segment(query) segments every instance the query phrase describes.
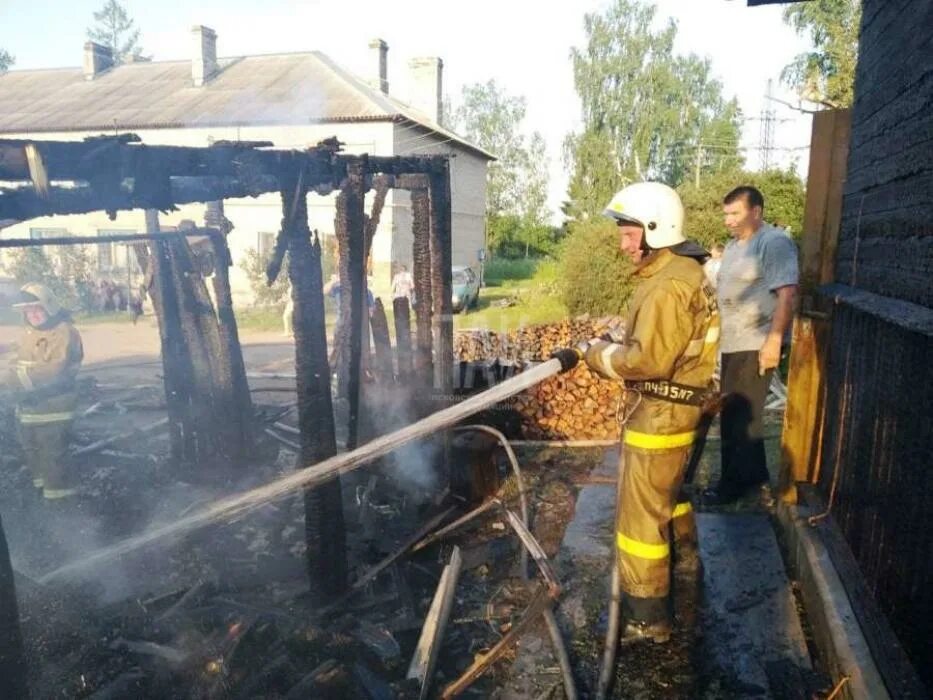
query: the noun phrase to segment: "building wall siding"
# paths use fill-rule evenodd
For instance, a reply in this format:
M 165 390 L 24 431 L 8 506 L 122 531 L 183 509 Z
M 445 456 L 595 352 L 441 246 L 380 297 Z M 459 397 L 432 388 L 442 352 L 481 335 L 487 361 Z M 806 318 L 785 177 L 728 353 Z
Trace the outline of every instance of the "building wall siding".
M 834 313 L 827 374 L 828 391 L 819 488 L 827 498 L 835 491 L 833 515 L 843 532 L 879 609 L 884 613 L 928 689 L 933 689 L 933 651 L 929 643 L 929 621 L 933 616 L 933 591 L 930 586 L 933 479 L 930 463 L 933 387 L 929 359 L 933 351 L 933 337 L 908 329 L 910 319 L 933 307 L 933 96 L 933 45 L 928 32 L 918 32 L 916 27 L 933 25 L 933 3 L 928 0 L 864 0 L 851 139 L 836 268 L 836 282 L 879 295 L 877 310 L 838 305 Z M 884 678 L 892 697 L 907 697 L 902 687 L 904 676 Z M 882 307 L 898 310 L 895 315 L 883 315 Z M 909 308 L 902 302 L 912 302 L 926 309 Z

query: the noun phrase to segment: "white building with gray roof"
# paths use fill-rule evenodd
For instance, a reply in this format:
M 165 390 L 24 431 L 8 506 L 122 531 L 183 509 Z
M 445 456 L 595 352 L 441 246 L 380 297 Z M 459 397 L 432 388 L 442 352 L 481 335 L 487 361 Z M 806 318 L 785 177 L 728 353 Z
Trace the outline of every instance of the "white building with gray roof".
M 31 138 L 53 140 L 77 140 L 102 134 L 133 132 L 148 144 L 204 146 L 218 140 L 269 141 L 280 148 L 306 148 L 333 136 L 343 143 L 345 152 L 379 155 L 446 154 L 451 156 L 453 264 L 477 267 L 485 244 L 486 170 L 493 156 L 442 126 L 443 62 L 438 58 L 413 59 L 409 64 L 411 91 L 404 102 L 390 93 L 386 65 L 387 45 L 381 40 L 372 41 L 373 75 L 364 79 L 350 74 L 321 52 L 309 52 L 217 58 L 217 35 L 206 26 L 193 27 L 191 60 L 124 63 L 116 66 L 108 50 L 91 42 L 85 44 L 83 67 L 11 71 L 0 75 L 0 138 Z M 226 201 L 226 215 L 235 227 L 229 238 L 234 261 L 231 278 L 236 303 L 249 304 L 253 300 L 247 278 L 238 264 L 251 247 L 267 255 L 281 222 L 281 202 L 277 195 Z M 371 262 L 375 292 L 387 290 L 394 265 L 411 263 L 411 206 L 407 191 L 390 190 L 374 241 Z M 7 227 L 0 232 L 4 238 L 69 235 L 94 235 L 145 230 L 143 211 L 119 212 L 113 221 L 104 213 L 43 218 Z M 97 246 L 96 256 L 99 275 L 126 279 L 126 247 Z M 309 195 L 310 225 L 326 236 L 333 234 L 334 196 Z M 189 205 L 161 217 L 162 226 L 171 227 L 186 219 L 203 223 L 204 205 Z

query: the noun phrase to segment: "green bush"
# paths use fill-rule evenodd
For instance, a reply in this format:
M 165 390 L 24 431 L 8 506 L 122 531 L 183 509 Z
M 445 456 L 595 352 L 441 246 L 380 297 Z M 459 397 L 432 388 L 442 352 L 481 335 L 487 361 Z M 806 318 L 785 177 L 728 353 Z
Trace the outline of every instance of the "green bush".
M 250 248 L 245 251 L 243 259 L 239 263 L 240 268 L 246 273 L 253 296 L 255 305 L 262 306 L 285 305 L 289 285 L 288 280 L 287 255 L 275 283 L 270 287 L 266 282 L 266 268 L 268 260 L 260 256 L 256 248 Z
M 764 172 L 724 172 L 705 178 L 698 190 L 691 181 L 678 188 L 685 210 L 685 234 L 708 248 L 715 243 L 729 241 L 729 234 L 723 223 L 722 198 L 738 185 L 752 185 L 761 190 L 765 199 L 764 219 L 771 223 L 779 222 L 783 226 L 790 226 L 793 237 L 798 241 L 802 231 L 805 197 L 804 185 L 793 171 L 772 170 Z
M 286 254 L 280 271 L 274 284 L 270 287 L 266 280 L 266 268 L 269 261 L 268 257 L 260 257 L 256 248 L 248 248 L 239 263 L 239 267 L 246 273 L 254 299 L 254 306 L 269 306 L 282 305 L 286 304 L 289 287 L 288 272 L 288 255 Z M 324 283 L 337 271 L 336 258 L 336 241 L 334 236 L 321 236 L 322 254 L 321 264 Z
M 632 290 L 632 265 L 619 248 L 619 236 L 612 221 L 598 219 L 571 224 L 569 234 L 562 247 L 559 263 L 560 284 L 563 301 L 571 315 L 591 314 L 596 316 L 620 314 L 627 302 Z
M 20 285 L 32 282 L 42 283 L 49 288 L 64 307 L 70 311 L 90 311 L 93 304 L 93 284 L 91 271 L 92 265 L 90 253 L 84 246 L 59 246 L 51 256 L 42 247 L 17 248 L 10 251 L 6 267 Z

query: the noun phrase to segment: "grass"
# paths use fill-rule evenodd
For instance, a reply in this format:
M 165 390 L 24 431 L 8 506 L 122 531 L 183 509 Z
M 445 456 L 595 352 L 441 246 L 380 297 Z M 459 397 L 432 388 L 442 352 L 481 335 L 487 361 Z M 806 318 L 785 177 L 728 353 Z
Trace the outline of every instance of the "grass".
M 558 267 L 554 261 L 529 259 L 509 260 L 496 259 L 486 266 L 486 286 L 481 290 L 477 305 L 466 312 L 454 314 L 454 329 L 483 328 L 498 332 L 505 332 L 525 326 L 555 322 L 568 316 L 568 311 L 560 299 Z M 282 306 L 238 308 L 236 314 L 239 327 L 245 330 L 282 332 Z M 394 318 L 391 304 L 383 300 L 390 331 L 394 336 Z M 332 331 L 335 318 L 334 312 L 327 312 L 328 332 Z M 498 306 L 503 301 L 511 302 L 509 306 Z
M 267 307 L 263 306 L 235 308 L 235 314 L 238 328 L 256 331 L 283 331 L 282 316 L 284 305 Z
M 559 296 L 557 266 L 553 261 L 529 259 L 508 260 L 496 259 L 488 263 L 485 270 L 487 286 L 482 289 L 477 305 L 464 313 L 454 314 L 454 328 L 485 328 L 499 333 L 525 326 L 554 322 L 567 317 L 568 313 Z M 236 315 L 239 328 L 250 331 L 267 332 L 282 332 L 282 305 L 266 307 L 237 307 Z M 125 312 L 76 313 L 75 320 L 80 325 L 131 321 L 131 316 Z M 11 308 L 0 308 L 0 325 L 21 325 L 22 314 Z M 394 328 L 392 305 L 384 300 L 389 327 Z M 326 315 L 328 331 L 332 331 L 336 316 L 330 311 Z M 511 302 L 508 306 L 498 306 L 503 302 Z
M 483 328 L 498 332 L 504 332 L 526 326 L 554 322 L 567 317 L 569 313 L 560 298 L 558 268 L 555 262 L 546 260 L 520 259 L 516 260 L 493 260 L 486 268 L 486 287 L 482 289 L 476 307 L 456 316 L 454 320 L 455 329 L 464 328 Z M 503 301 L 511 302 L 510 306 L 498 306 Z
M 487 286 L 498 286 L 507 281 L 528 280 L 534 278 L 538 269 L 543 263 L 537 259 L 528 258 L 518 259 L 510 259 L 497 258 L 487 261 L 484 269 L 484 278 Z

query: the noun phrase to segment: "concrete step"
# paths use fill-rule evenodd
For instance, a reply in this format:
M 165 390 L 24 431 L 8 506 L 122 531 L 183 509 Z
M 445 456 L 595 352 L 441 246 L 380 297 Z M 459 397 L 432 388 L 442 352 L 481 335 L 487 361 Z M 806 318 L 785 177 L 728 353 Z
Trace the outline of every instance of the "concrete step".
M 700 671 L 708 696 L 761 698 L 807 697 L 801 695 L 811 675 L 811 661 L 792 589 L 771 523 L 766 514 L 738 514 L 698 513 L 697 518 L 701 556 L 704 566 L 703 595 L 700 618 L 703 639 Z

